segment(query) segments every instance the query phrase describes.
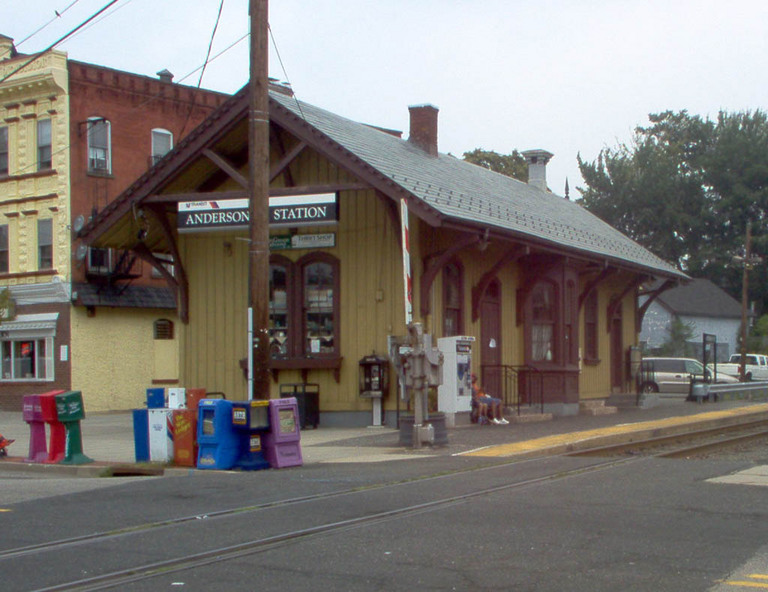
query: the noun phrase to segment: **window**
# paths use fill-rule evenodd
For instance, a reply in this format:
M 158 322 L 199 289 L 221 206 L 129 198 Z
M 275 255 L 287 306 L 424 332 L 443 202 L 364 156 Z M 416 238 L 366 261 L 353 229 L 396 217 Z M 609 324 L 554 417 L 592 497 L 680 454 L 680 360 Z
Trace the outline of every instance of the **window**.
M 277 255 L 271 257 L 269 295 L 269 319 L 270 351 L 273 359 L 338 357 L 339 347 L 339 300 L 338 296 L 339 276 L 339 264 L 337 258 L 324 253 L 311 253 L 295 263 L 283 256 Z
M 598 300 L 597 291 L 593 290 L 587 297 L 584 305 L 585 353 L 585 359 L 589 361 L 598 361 Z
M 53 269 L 53 252 L 52 219 L 47 219 L 39 219 L 37 224 L 38 228 L 38 269 Z
M 94 274 L 109 274 L 112 269 L 112 265 L 111 261 L 112 257 L 112 253 L 111 249 L 103 248 L 91 248 L 88 249 L 88 272 Z
M 565 293 L 563 330 L 565 363 L 569 365 L 573 365 L 578 363 L 578 344 L 576 334 L 577 303 L 576 300 L 576 287 L 573 280 L 566 281 Z
M 88 172 L 111 173 L 111 152 L 110 148 L 111 136 L 110 122 L 103 118 L 97 117 L 93 117 L 88 120 L 87 134 L 88 154 Z
M 174 337 L 174 325 L 172 321 L 168 319 L 159 319 L 154 322 L 154 340 L 172 340 Z
M 0 225 L 0 273 L 9 273 L 9 228 L 7 224 L 5 225 Z
M 153 165 L 163 158 L 173 147 L 173 136 L 170 131 L 163 129 L 153 129 L 151 133 L 151 162 Z
M 8 127 L 0 127 L 0 175 L 9 175 L 9 157 L 8 134 Z
M 556 311 L 555 288 L 550 284 L 540 284 L 533 291 L 531 296 L 532 308 L 531 352 L 533 361 L 543 361 L 550 362 L 555 359 Z
M 52 146 L 51 123 L 51 119 L 45 119 L 37 121 L 37 144 L 38 170 L 47 170 L 52 168 Z
M 304 355 L 334 354 L 336 333 L 334 322 L 337 317 L 334 313 L 334 300 L 335 286 L 333 264 L 326 262 L 319 261 L 306 264 L 303 268 L 304 338 Z
M 292 263 L 287 260 L 280 262 L 284 257 L 274 257 L 277 261 L 270 265 L 269 299 L 269 318 L 270 352 L 272 357 L 286 358 L 289 354 L 288 334 L 292 324 L 290 315 L 289 298 L 290 283 L 289 278 L 289 273 L 292 268 Z
M 25 380 L 53 380 L 53 361 L 51 355 L 53 347 L 53 339 L 49 338 L 27 339 L 28 338 L 1 340 L 0 345 L 2 352 L 2 380 L 18 381 Z
M 461 335 L 463 331 L 463 270 L 460 263 L 454 261 L 446 265 L 443 269 L 443 337 Z
M 162 267 L 172 276 L 174 276 L 173 256 L 169 254 L 159 253 L 153 253 L 154 257 L 161 262 Z M 153 266 L 151 272 L 151 278 L 162 278 L 163 276 L 161 272 L 157 268 Z

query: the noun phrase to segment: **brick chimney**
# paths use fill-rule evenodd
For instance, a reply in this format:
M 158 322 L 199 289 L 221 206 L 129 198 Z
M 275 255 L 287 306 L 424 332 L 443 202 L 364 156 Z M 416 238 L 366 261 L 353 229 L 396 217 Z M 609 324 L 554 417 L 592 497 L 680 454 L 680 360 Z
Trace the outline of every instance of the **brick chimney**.
M 0 60 L 4 60 L 16 57 L 17 53 L 12 38 L 0 34 Z
M 410 120 L 410 124 L 409 141 L 431 155 L 438 156 L 437 137 L 437 130 L 438 108 L 429 104 L 422 105 L 417 105 L 409 106 Z
M 156 73 L 159 78 L 162 82 L 168 83 L 172 83 L 174 76 L 168 69 L 164 69 Z
M 528 164 L 528 184 L 537 187 L 543 191 L 548 191 L 546 176 L 546 166 L 554 155 L 546 150 L 538 149 L 521 152 Z

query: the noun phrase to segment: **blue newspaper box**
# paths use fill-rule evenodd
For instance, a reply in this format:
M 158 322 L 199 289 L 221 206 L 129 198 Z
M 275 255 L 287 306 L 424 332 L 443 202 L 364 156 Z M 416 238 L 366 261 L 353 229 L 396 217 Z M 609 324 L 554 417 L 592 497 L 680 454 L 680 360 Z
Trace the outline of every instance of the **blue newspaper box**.
M 134 435 L 134 440 L 135 462 L 149 462 L 150 458 L 149 449 L 149 430 L 148 409 L 135 409 L 132 411 Z
M 146 404 L 148 409 L 158 409 L 166 407 L 165 400 L 165 389 L 161 387 L 154 388 L 146 388 Z
M 262 444 L 262 435 L 270 428 L 269 415 L 269 400 L 253 400 L 242 402 L 234 402 L 232 419 L 235 429 L 239 431 L 241 440 L 241 452 L 236 464 L 238 468 L 245 470 L 256 470 L 269 468 L 269 463 L 264 456 Z
M 198 405 L 198 424 L 197 428 L 198 448 L 197 469 L 214 469 L 225 470 L 233 468 L 241 453 L 241 432 L 233 425 L 233 402 L 222 399 L 202 399 Z

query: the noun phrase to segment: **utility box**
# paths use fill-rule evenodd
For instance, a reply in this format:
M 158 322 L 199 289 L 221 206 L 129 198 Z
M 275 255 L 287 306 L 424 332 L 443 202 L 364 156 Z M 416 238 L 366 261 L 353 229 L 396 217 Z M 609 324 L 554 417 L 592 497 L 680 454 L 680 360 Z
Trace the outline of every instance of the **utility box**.
M 438 411 L 445 413 L 447 427 L 454 427 L 456 413 L 470 413 L 471 409 L 472 390 L 471 381 L 472 347 L 475 340 L 475 336 L 451 336 L 437 339 L 438 348 L 443 355 L 443 382 L 438 388 Z

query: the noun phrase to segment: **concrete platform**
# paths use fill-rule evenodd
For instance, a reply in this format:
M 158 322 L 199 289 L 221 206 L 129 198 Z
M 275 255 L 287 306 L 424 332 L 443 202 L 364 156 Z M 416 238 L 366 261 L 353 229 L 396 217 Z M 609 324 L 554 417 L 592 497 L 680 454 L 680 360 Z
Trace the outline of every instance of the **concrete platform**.
M 555 417 L 551 422 L 513 423 L 502 426 L 461 425 L 448 429 L 448 444 L 440 447 L 424 446 L 416 450 L 398 445 L 399 431 L 391 427 L 351 428 L 320 428 L 301 431 L 301 445 L 304 464 L 323 463 L 360 463 L 387 462 L 423 459 L 433 456 L 454 456 L 494 458 L 526 457 L 555 454 L 598 446 L 696 430 L 707 426 L 728 425 L 768 418 L 768 404 L 745 401 L 730 401 L 700 404 L 687 402 L 679 398 L 671 398 L 652 408 L 622 408 L 610 415 L 586 415 Z M 44 475 L 89 476 L 107 476 L 117 471 L 145 471 L 168 475 L 188 473 L 197 469 L 173 467 L 155 463 L 135 464 L 132 418 L 131 412 L 88 415 L 82 423 L 83 451 L 96 462 L 83 465 L 52 465 L 24 462 L 29 446 L 29 429 L 19 412 L 0 412 L 0 434 L 16 440 L 9 450 L 10 457 L 0 459 L 0 471 L 22 471 Z

